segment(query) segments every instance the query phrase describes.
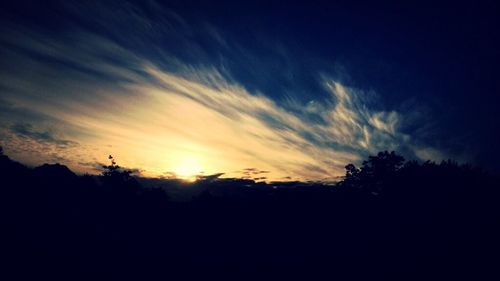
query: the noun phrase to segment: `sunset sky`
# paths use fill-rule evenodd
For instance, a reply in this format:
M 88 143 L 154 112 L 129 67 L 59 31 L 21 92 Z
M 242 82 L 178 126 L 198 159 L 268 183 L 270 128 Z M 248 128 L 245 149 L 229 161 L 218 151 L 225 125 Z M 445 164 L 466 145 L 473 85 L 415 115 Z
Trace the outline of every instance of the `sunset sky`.
M 78 172 L 96 173 L 110 153 L 121 164 L 145 176 L 190 178 L 195 175 L 222 173 L 228 177 L 256 177 L 268 180 L 333 180 L 344 174 L 344 166 L 349 163 L 358 164 L 369 155 L 382 150 L 395 150 L 409 159 L 441 161 L 450 158 L 498 168 L 499 124 L 498 120 L 499 79 L 494 75 L 499 61 L 498 20 L 494 4 L 473 4 L 451 7 L 434 4 L 359 6 L 340 4 L 291 5 L 266 2 L 252 4 L 236 1 L 225 3 L 178 1 L 50 1 L 44 4 L 28 1 L 16 1 L 10 5 L 1 4 L 0 35 L 0 143 L 8 156 L 30 165 L 59 162 Z

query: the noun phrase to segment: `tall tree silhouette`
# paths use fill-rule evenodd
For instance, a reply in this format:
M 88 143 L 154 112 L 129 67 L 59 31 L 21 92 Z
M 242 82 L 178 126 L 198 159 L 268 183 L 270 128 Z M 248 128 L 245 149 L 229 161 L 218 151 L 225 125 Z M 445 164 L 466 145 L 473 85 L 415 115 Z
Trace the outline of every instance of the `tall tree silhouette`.
M 354 164 L 349 164 L 345 166 L 346 172 L 345 180 L 343 182 L 343 186 L 357 187 L 376 195 L 380 193 L 383 185 L 394 179 L 395 175 L 403 166 L 405 162 L 405 158 L 393 152 L 384 151 L 379 153 L 375 156 L 369 156 L 368 160 L 364 161 L 360 169 L 356 168 Z
M 137 181 L 131 176 L 132 171 L 124 169 L 117 164 L 113 156 L 109 154 L 108 158 L 110 161 L 110 165 L 103 165 L 102 168 L 103 168 L 102 175 L 104 185 L 107 187 L 117 191 L 136 191 L 139 189 L 139 185 Z

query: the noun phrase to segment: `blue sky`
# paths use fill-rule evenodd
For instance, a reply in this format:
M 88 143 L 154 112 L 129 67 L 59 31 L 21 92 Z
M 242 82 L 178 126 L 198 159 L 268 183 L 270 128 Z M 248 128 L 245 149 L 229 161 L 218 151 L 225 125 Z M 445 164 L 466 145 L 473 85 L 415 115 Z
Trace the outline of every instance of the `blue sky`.
M 50 1 L 48 5 L 23 0 L 3 8 L 0 38 L 0 137 L 6 152 L 14 158 L 33 165 L 49 162 L 61 162 L 80 172 L 92 172 L 112 153 L 122 165 L 139 169 L 144 175 L 189 177 L 195 174 L 223 173 L 227 176 L 244 176 L 247 168 L 265 171 L 267 180 L 330 180 L 342 175 L 344 164 L 359 163 L 368 155 L 383 150 L 395 150 L 412 159 L 440 161 L 449 158 L 496 167 L 498 127 L 495 121 L 498 89 L 495 65 L 498 61 L 497 8 L 494 4 L 450 5 L 406 5 L 399 4 L 375 5 L 333 4 L 283 5 L 276 2 L 258 3 L 119 1 L 86 3 L 79 1 Z

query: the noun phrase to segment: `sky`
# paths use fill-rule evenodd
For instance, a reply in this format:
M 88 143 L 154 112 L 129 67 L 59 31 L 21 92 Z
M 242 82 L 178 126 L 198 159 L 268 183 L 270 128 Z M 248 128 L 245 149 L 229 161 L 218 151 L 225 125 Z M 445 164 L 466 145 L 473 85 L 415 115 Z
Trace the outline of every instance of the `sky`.
M 262 180 L 335 180 L 344 174 L 344 166 L 349 163 L 359 164 L 368 156 L 383 150 L 394 150 L 409 159 L 440 161 L 449 158 L 500 170 L 498 146 L 500 142 L 498 112 L 500 83 L 497 75 L 499 62 L 498 5 L 494 1 L 446 4 L 437 2 L 360 4 L 309 1 L 295 4 L 273 1 L 167 1 L 21 1 L 0 6 L 0 144 L 10 157 L 32 166 L 60 162 L 80 173 L 97 173 L 110 154 L 122 165 L 143 176 L 191 178 L 195 175 L 223 173 L 227 177 L 247 177 Z

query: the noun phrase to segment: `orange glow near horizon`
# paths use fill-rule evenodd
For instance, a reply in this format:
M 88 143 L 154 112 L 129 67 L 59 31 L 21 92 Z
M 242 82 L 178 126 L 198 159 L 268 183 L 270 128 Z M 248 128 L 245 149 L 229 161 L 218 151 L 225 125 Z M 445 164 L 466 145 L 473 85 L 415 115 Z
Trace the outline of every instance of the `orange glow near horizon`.
M 190 156 L 185 156 L 181 157 L 174 162 L 176 162 L 176 166 L 172 169 L 173 173 L 179 177 L 179 178 L 191 181 L 196 179 L 196 176 L 202 173 L 203 173 L 203 169 L 197 157 L 192 155 L 188 155 Z

